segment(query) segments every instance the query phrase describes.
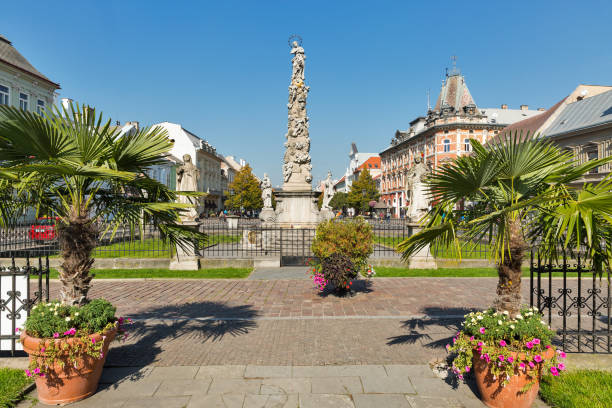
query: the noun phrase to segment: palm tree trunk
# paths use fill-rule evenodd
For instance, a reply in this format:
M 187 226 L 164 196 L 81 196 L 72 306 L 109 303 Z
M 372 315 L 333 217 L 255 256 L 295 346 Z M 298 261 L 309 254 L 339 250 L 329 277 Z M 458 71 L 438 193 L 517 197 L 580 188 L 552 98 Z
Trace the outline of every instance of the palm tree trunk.
M 61 265 L 60 274 L 61 287 L 60 294 L 60 299 L 63 304 L 70 305 L 84 305 L 88 301 L 87 296 L 92 278 L 89 273 L 94 261 L 91 256 L 96 244 L 98 232 L 95 224 L 85 216 L 78 215 L 76 216 L 71 216 L 67 224 L 58 225 L 58 238 L 61 254 L 63 261 Z
M 509 245 L 504 251 L 504 258 L 497 266 L 499 278 L 497 289 L 497 298 L 494 305 L 498 312 L 508 311 L 512 317 L 520 311 L 521 301 L 521 285 L 522 263 L 526 246 L 522 234 L 520 220 L 511 220 L 508 225 L 509 235 Z

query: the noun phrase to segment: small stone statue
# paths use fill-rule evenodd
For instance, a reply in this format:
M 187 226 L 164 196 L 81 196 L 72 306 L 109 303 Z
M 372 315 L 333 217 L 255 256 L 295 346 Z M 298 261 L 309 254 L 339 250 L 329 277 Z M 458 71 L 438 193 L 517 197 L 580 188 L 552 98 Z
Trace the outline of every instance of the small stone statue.
M 426 194 L 426 188 L 424 183 L 425 179 L 431 170 L 430 167 L 422 158 L 416 157 L 413 165 L 408 171 L 406 175 L 406 195 L 410 202 L 409 208 L 407 214 L 408 219 L 412 222 L 417 222 L 427 213 L 429 205 L 429 201 Z
M 262 195 L 263 204 L 264 208 L 272 208 L 272 185 L 270 180 L 267 174 L 264 174 L 264 177 L 261 183 Z
M 183 157 L 183 163 L 177 170 L 177 191 L 194 192 L 198 191 L 198 183 L 199 171 L 196 166 L 192 163 L 190 154 L 185 154 Z M 198 214 L 195 207 L 197 200 L 193 197 L 188 197 L 180 194 L 179 198 L 179 202 L 194 205 L 190 208 L 182 216 L 183 220 L 194 221 Z
M 329 204 L 334 194 L 333 188 L 333 184 L 331 171 L 328 171 L 328 173 L 327 177 L 324 181 L 324 186 L 322 208 L 327 209 L 331 209 L 330 205 Z
M 304 50 L 298 43 L 297 41 L 292 42 L 293 47 L 289 53 L 294 54 L 292 61 L 293 65 L 292 78 L 298 83 L 304 83 L 304 63 L 305 59 Z

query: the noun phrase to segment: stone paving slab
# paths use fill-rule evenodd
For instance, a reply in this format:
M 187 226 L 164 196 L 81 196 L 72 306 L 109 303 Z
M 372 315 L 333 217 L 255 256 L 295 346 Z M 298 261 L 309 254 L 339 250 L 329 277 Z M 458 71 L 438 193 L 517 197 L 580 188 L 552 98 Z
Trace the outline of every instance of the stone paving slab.
M 98 391 L 94 396 L 70 406 L 87 408 L 110 407 L 171 407 L 179 407 L 302 408 L 345 407 L 350 408 L 483 407 L 473 386 L 462 383 L 456 388 L 427 372 L 430 367 L 423 365 L 391 365 L 387 366 L 365 366 L 362 371 L 356 366 L 344 366 L 330 367 L 322 372 L 328 376 L 320 376 L 322 367 L 287 367 L 283 372 L 277 367 L 262 367 L 258 369 L 250 365 L 242 370 L 262 374 L 262 378 L 226 378 L 227 371 L 220 371 L 216 368 L 203 367 L 166 367 L 157 371 L 159 378 L 155 374 L 157 367 L 147 367 L 141 371 L 147 375 L 136 377 L 133 372 L 123 370 L 126 378 L 119 378 L 120 370 L 113 370 L 114 382 L 109 384 L 101 384 Z M 186 372 L 192 373 L 196 378 L 171 378 L 172 372 L 184 377 Z M 25 408 L 30 403 L 24 400 L 18 408 Z M 209 375 L 218 371 L 222 377 Z M 162 373 L 169 374 L 166 378 L 161 377 Z M 543 406 L 540 401 L 537 406 Z M 42 408 L 46 405 L 38 404 Z

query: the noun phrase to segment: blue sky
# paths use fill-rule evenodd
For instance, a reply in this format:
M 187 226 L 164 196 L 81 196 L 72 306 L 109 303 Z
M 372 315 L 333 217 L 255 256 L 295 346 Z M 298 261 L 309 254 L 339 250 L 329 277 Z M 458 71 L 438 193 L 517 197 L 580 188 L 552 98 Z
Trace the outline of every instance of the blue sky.
M 612 85 L 611 2 L 541 1 L 469 2 L 363 1 L 108 1 L 12 2 L 1 5 L 0 30 L 41 72 L 62 85 L 61 96 L 93 105 L 117 121 L 137 120 L 146 125 L 163 121 L 176 122 L 209 141 L 221 153 L 245 158 L 260 176 L 267 171 L 275 184 L 281 183 L 281 164 L 287 117 L 286 106 L 290 72 L 289 35 L 300 34 L 306 53 L 306 82 L 310 86 L 309 109 L 314 179 L 323 179 L 329 169 L 339 177 L 346 167 L 350 142 L 356 142 L 360 151 L 378 152 L 386 148 L 396 129 L 405 129 L 411 119 L 426 112 L 426 92 L 431 90 L 433 105 L 451 55 L 455 55 L 476 103 L 481 107 L 497 107 L 504 102 L 515 108 L 524 103 L 534 108 L 551 106 L 581 83 Z

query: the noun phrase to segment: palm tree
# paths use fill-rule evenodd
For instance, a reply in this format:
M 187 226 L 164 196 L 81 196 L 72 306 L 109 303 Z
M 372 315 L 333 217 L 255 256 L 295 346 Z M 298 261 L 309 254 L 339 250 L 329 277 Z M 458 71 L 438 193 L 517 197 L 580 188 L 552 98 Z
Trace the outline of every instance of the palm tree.
M 447 247 L 460 260 L 461 248 L 472 248 L 475 242 L 489 241 L 489 256 L 496 262 L 499 277 L 495 307 L 499 311 L 508 311 L 514 315 L 519 311 L 521 303 L 521 266 L 529 245 L 538 245 L 544 255 L 551 260 L 559 256 L 561 249 L 588 247 L 587 255 L 602 267 L 610 267 L 610 242 L 612 226 L 612 185 L 609 177 L 597 185 L 586 185 L 579 189 L 569 186 L 591 170 L 612 158 L 596 160 L 579 165 L 570 153 L 562 151 L 544 138 L 531 139 L 516 134 L 484 145 L 472 139 L 473 154 L 456 158 L 453 162 L 441 166 L 426 182 L 434 205 L 421 222 L 423 229 L 400 244 L 398 248 L 405 259 L 429 245 Z M 462 205 L 466 205 L 467 210 L 457 211 Z
M 57 233 L 62 259 L 60 274 L 61 286 L 60 299 L 64 304 L 79 305 L 86 303 L 92 277 L 89 273 L 94 261 L 92 254 L 101 232 L 115 234 L 119 227 L 127 227 L 133 235 L 144 224 L 153 223 L 170 244 L 186 247 L 188 241 L 203 239 L 203 235 L 181 224 L 179 216 L 190 205 L 175 203 L 178 194 L 145 174 L 149 167 L 162 162 L 173 144 L 161 129 L 143 129 L 131 134 L 123 134 L 89 107 L 72 107 L 61 111 L 56 108 L 42 115 L 0 105 L 0 192 L 4 198 L 0 204 L 0 222 L 7 227 L 27 210 L 35 209 L 37 214 L 58 216 Z

